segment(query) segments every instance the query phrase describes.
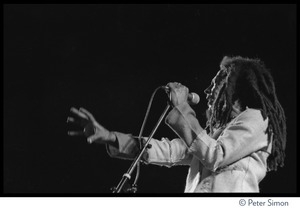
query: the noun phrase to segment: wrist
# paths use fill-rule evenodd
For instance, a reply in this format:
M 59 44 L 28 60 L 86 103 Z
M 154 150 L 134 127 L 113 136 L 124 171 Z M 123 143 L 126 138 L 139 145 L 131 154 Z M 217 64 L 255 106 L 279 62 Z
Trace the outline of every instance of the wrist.
M 110 131 L 108 135 L 108 139 L 107 144 L 111 145 L 115 147 L 118 147 L 118 141 L 116 135 L 113 131 Z

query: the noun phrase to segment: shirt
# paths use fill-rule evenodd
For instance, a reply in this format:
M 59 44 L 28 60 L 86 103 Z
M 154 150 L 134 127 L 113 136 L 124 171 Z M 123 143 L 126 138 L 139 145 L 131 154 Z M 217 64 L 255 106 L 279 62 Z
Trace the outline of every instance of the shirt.
M 266 174 L 267 170 L 267 159 L 271 151 L 272 142 L 268 141 L 268 137 L 266 132 L 268 125 L 268 117 L 264 120 L 259 109 L 248 108 L 233 119 L 225 128 L 215 132 L 214 136 L 209 136 L 206 131 L 200 125 L 197 119 L 194 111 L 186 102 L 173 108 L 166 117 L 165 122 L 179 137 L 171 140 L 167 138 L 161 138 L 161 140 L 151 139 L 151 148 L 146 150 L 143 156 L 143 162 L 150 164 L 160 165 L 169 167 L 179 165 L 185 165 L 189 166 L 184 192 L 259 192 L 259 184 Z M 139 151 L 137 139 L 130 134 L 124 134 L 119 132 L 115 132 L 119 145 L 117 148 L 107 144 L 107 149 L 110 156 L 125 159 L 133 159 Z

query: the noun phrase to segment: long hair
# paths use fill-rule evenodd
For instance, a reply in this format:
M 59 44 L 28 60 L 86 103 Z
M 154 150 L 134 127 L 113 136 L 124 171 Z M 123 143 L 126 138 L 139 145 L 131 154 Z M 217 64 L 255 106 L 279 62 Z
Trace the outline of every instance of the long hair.
M 268 135 L 268 141 L 272 140 L 272 151 L 267 160 L 268 170 L 277 170 L 278 166 L 282 167 L 284 164 L 286 141 L 286 120 L 283 108 L 282 107 L 277 98 L 273 78 L 269 69 L 267 69 L 262 61 L 258 59 L 243 58 L 239 56 L 235 57 L 229 57 L 225 56 L 221 63 L 221 74 L 223 81 L 219 86 L 220 90 L 212 106 L 211 115 L 208 121 L 208 124 L 211 130 L 224 126 L 231 120 L 231 115 L 233 103 L 237 100 L 239 101 L 242 109 L 247 107 L 251 108 L 260 109 L 264 119 L 269 118 L 268 125 L 266 132 Z

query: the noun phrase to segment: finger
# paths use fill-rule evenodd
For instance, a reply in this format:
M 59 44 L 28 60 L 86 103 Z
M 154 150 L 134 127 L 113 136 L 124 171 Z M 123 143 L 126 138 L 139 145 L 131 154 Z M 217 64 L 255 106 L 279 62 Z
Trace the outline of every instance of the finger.
M 85 114 L 90 120 L 95 121 L 95 119 L 91 113 L 85 109 L 81 107 L 80 109 L 79 107 L 79 111 Z
M 181 86 L 181 84 L 177 82 L 171 82 L 166 85 L 172 89 L 177 88 L 180 86 Z
M 81 131 L 68 131 L 68 135 L 73 136 L 81 136 L 85 134 Z
M 88 119 L 88 117 L 84 114 L 75 108 L 73 107 L 69 110 L 76 115 L 81 118 Z
M 97 136 L 95 135 L 93 135 L 87 138 L 87 142 L 91 144 L 92 143 L 97 139 Z
M 87 123 L 87 119 L 77 119 L 72 117 L 68 117 L 67 119 L 67 123 L 71 123 L 70 122 L 77 125 L 84 127 Z
M 166 85 L 168 86 L 171 87 L 175 87 L 174 86 L 176 82 L 170 82 Z
M 173 82 L 169 82 L 166 86 L 168 87 L 168 90 L 169 92 L 173 90 L 174 89 L 174 85 Z
M 75 123 L 75 119 L 72 117 L 68 117 L 67 119 L 67 123 L 69 123 L 70 122 Z

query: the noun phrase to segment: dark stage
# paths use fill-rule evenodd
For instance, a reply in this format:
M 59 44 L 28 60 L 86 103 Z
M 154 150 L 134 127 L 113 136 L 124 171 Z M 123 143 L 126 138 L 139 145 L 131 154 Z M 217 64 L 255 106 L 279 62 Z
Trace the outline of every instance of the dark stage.
M 219 63 L 224 55 L 239 55 L 252 58 L 261 58 L 273 73 L 278 97 L 285 111 L 287 119 L 287 144 L 285 166 L 276 172 L 272 172 L 260 183 L 262 195 L 272 193 L 292 196 L 297 193 L 296 135 L 296 5 L 174 5 L 170 4 L 152 5 L 91 5 L 87 4 L 77 5 L 59 4 L 55 5 L 13 4 L 4 4 L 3 34 L 4 54 L 4 130 L 3 191 L 5 196 L 82 196 L 100 196 L 111 193 L 110 188 L 117 184 L 130 165 L 130 161 L 109 158 L 104 145 L 88 144 L 83 137 L 74 138 L 67 135 L 67 131 L 76 128 L 66 123 L 71 107 L 83 107 L 93 113 L 98 122 L 108 129 L 138 135 L 152 92 L 159 86 L 175 81 L 182 83 L 202 97 L 200 103 L 194 107 L 201 125 L 205 126 L 205 110 L 207 106 L 204 91 L 219 69 Z M 169 168 L 152 165 L 142 165 L 138 188 L 138 193 L 146 196 L 150 194 L 160 196 L 183 192 L 188 168 L 183 166 Z M 166 106 L 166 94 L 160 90 L 154 99 L 148 122 L 144 130 L 147 137 Z M 167 137 L 171 138 L 177 136 L 163 123 L 159 128 L 154 138 Z

